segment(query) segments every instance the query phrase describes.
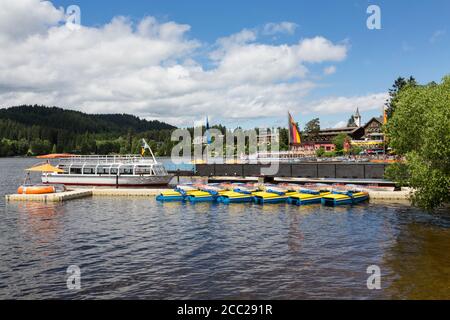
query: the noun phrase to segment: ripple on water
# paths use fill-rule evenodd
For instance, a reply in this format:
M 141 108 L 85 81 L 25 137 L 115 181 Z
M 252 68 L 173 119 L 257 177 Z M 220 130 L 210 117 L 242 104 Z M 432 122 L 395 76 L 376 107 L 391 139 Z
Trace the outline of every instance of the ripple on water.
M 153 199 L 133 198 L 90 198 L 70 201 L 62 204 L 28 203 L 0 203 L 3 208 L 3 217 L 0 221 L 0 298 L 64 298 L 69 299 L 112 298 L 197 299 L 226 298 L 282 299 L 351 298 L 450 298 L 450 217 L 445 213 L 432 215 L 403 205 L 366 204 L 350 207 L 338 207 L 274 205 L 261 206 L 250 204 L 223 205 L 219 204 L 159 203 Z M 74 292 L 66 289 L 66 268 L 73 264 L 80 266 L 82 273 L 82 290 Z M 368 290 L 366 286 L 366 267 L 372 264 L 379 265 L 382 271 L 382 290 Z M 0 159 L 3 180 L 1 186 L 5 193 L 18 184 L 13 165 L 4 159 Z

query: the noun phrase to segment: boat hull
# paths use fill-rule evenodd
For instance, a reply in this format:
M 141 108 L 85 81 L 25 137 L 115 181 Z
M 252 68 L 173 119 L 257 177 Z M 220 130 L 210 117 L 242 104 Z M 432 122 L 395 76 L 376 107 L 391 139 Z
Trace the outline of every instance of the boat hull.
M 254 200 L 253 196 L 251 196 L 247 194 L 241 194 L 237 195 L 223 195 L 218 197 L 217 200 L 217 201 L 225 204 L 236 203 L 253 202 Z
M 211 195 L 212 196 L 191 196 L 193 195 L 187 197 L 187 198 L 191 203 L 202 202 L 211 202 L 215 200 L 215 197 Z
M 268 197 L 255 196 L 254 199 L 255 203 L 260 204 L 269 204 L 286 203 L 288 199 L 288 197 L 286 196 L 282 196 L 272 197 L 268 198 Z
M 168 201 L 184 201 L 185 199 L 185 197 L 180 192 L 173 190 L 171 191 L 164 191 L 159 194 L 156 198 L 157 201 L 163 201 L 161 202 Z
M 369 197 L 368 193 L 364 192 L 357 192 L 355 193 L 344 194 L 340 193 L 334 193 L 323 197 L 321 201 L 323 205 L 330 205 L 332 206 L 344 204 L 354 204 L 359 203 L 365 201 L 369 199 Z
M 52 174 L 42 176 L 42 183 L 47 184 L 60 184 L 69 185 L 92 186 L 118 186 L 141 187 L 146 186 L 167 185 L 174 175 L 154 176 L 144 176 L 122 175 L 118 176 L 112 175 L 87 175 L 89 174 L 80 175 Z

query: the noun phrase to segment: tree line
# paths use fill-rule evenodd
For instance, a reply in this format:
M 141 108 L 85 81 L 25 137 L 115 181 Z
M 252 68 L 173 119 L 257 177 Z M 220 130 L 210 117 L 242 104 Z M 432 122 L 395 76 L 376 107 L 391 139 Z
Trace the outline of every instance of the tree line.
M 175 127 L 160 121 L 147 121 L 131 115 L 123 114 L 86 114 L 81 112 L 52 107 L 36 106 L 22 106 L 0 109 L 0 156 L 13 156 L 40 155 L 50 153 L 63 153 L 86 154 L 137 153 L 140 149 L 140 141 L 143 137 L 148 140 L 155 153 L 162 156 L 169 155 L 173 144 L 170 140 L 170 136 Z
M 140 152 L 142 138 L 146 139 L 156 156 L 170 156 L 173 147 L 179 141 L 171 141 L 171 134 L 176 127 L 156 120 L 151 121 L 143 120 L 129 114 L 88 114 L 77 111 L 69 110 L 53 107 L 24 105 L 15 107 L 0 109 L 0 156 L 33 156 L 51 153 L 93 154 L 136 154 Z M 288 150 L 288 128 L 278 128 L 280 138 L 279 146 L 281 150 Z M 224 135 L 234 132 L 221 124 L 210 126 L 217 129 Z M 194 138 L 194 127 L 186 128 Z M 248 140 L 245 146 L 248 150 Z M 205 132 L 205 126 L 201 132 Z M 194 149 L 192 144 L 192 153 Z

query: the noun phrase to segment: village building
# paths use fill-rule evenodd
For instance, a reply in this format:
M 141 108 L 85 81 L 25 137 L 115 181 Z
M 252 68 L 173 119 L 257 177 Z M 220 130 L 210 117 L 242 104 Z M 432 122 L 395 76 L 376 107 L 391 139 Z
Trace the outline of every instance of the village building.
M 302 146 L 303 149 L 316 150 L 322 148 L 326 151 L 335 151 L 336 147 L 333 141 L 339 135 L 343 133 L 347 135 L 351 141 L 351 145 L 356 145 L 364 148 L 365 149 L 382 149 L 384 142 L 384 135 L 382 131 L 383 121 L 383 117 L 372 117 L 366 124 L 362 125 L 362 118 L 357 107 L 355 114 L 353 116 L 354 122 L 354 126 L 346 127 L 321 129 L 318 133 L 313 135 L 303 132 L 302 137 L 303 141 Z

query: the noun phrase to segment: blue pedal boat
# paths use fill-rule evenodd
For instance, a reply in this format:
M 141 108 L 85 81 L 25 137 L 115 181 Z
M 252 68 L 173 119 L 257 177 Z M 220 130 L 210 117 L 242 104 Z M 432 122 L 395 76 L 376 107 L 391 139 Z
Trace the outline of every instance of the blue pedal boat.
M 327 195 L 323 196 L 321 201 L 323 205 L 335 206 L 336 205 L 350 204 L 359 203 L 368 200 L 369 196 L 367 192 L 355 191 L 333 191 L 332 193 Z
M 187 195 L 187 200 L 188 200 L 193 203 L 198 202 L 208 202 L 215 201 L 216 198 L 217 197 L 209 192 L 198 190 L 196 191 L 190 192 L 188 196 Z
M 168 191 L 163 191 L 158 195 L 156 196 L 156 200 L 159 201 L 163 202 L 164 201 L 184 201 L 185 199 L 185 195 L 181 192 L 174 190 L 170 190 Z
M 295 193 L 293 192 L 280 192 L 273 190 L 267 189 L 269 190 L 252 193 L 254 194 L 253 195 L 255 203 L 260 204 L 269 204 L 282 203 L 286 203 L 289 197 L 289 195 Z
M 288 201 L 289 204 L 299 205 L 297 206 L 303 205 L 321 203 L 322 197 L 331 193 L 331 192 L 324 190 L 326 191 L 305 190 L 301 190 L 296 193 L 289 196 Z
M 225 204 L 234 203 L 238 203 L 253 202 L 255 198 L 251 195 L 246 193 L 241 193 L 233 191 L 227 191 L 222 193 L 217 197 L 217 201 Z

